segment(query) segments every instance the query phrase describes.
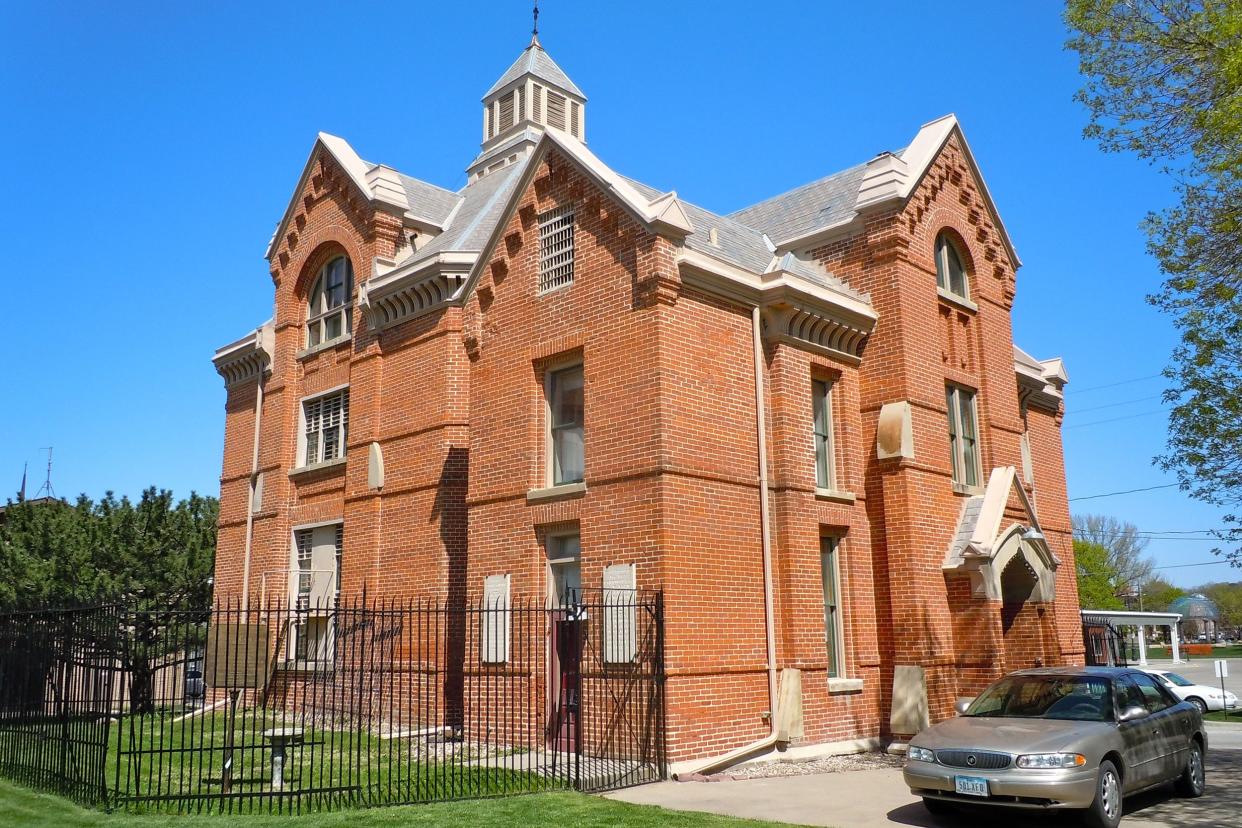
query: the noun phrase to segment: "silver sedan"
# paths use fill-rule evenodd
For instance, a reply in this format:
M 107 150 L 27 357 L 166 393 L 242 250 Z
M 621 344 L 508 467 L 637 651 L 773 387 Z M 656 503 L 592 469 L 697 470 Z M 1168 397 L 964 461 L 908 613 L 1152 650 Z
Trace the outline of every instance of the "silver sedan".
M 1145 672 L 1122 668 L 1067 667 L 1017 671 L 990 686 L 976 698 L 958 700 L 959 716 L 928 728 L 911 740 L 904 773 L 906 783 L 934 815 L 962 803 L 1037 809 L 1080 809 L 1086 823 L 1094 828 L 1115 828 L 1121 820 L 1123 797 L 1173 781 L 1183 796 L 1200 797 L 1205 789 L 1204 757 L 1207 744 L 1199 708 L 1178 699 Z

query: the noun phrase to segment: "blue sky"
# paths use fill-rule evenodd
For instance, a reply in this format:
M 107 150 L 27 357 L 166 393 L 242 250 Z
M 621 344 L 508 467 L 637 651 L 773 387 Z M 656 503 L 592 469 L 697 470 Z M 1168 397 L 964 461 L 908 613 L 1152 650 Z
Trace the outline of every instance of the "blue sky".
M 146 485 L 217 493 L 225 395 L 209 355 L 271 315 L 272 288 L 262 253 L 320 129 L 346 137 L 362 156 L 447 187 L 459 188 L 480 140 L 480 96 L 517 56 L 529 38 L 529 2 L 451 3 L 61 3 L 0 5 L 0 30 L 8 34 L 0 59 L 1 220 L 11 281 L 5 313 L 10 353 L 0 455 L 0 492 L 16 491 L 24 462 L 31 462 L 31 494 L 43 479 L 43 446 L 54 445 L 57 494 L 137 493 Z M 1071 379 L 1065 437 L 1071 498 L 1173 482 L 1150 463 L 1166 439 L 1159 373 L 1175 340 L 1170 323 L 1143 300 L 1161 281 L 1138 226 L 1145 212 L 1170 203 L 1170 182 L 1132 157 L 1104 154 L 1080 136 L 1087 115 L 1071 98 L 1080 83 L 1055 3 L 958 3 L 648 2 L 605 4 L 545 0 L 540 39 L 589 98 L 588 138 L 595 153 L 618 170 L 724 213 L 907 143 L 921 124 L 950 111 L 958 115 L 1022 259 L 1015 316 L 1016 341 L 1037 357 L 1064 356 Z M 1218 527 L 1219 514 L 1170 488 L 1073 504 L 1126 519 L 1151 532 Z M 1162 566 L 1210 561 L 1210 542 L 1158 539 L 1149 548 Z M 1162 570 L 1178 584 L 1239 575 L 1224 565 Z

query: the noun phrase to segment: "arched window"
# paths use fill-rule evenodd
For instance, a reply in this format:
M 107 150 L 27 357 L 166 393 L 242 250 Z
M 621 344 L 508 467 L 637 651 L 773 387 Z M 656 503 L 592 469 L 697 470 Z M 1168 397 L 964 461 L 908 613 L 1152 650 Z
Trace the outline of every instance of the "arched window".
M 307 348 L 348 336 L 351 332 L 352 266 L 347 257 L 341 256 L 331 260 L 322 267 L 308 295 L 307 328 Z
M 963 260 L 955 244 L 946 233 L 941 233 L 937 238 L 935 248 L 935 255 L 938 285 L 942 289 L 951 294 L 964 299 L 969 299 L 969 282 Z

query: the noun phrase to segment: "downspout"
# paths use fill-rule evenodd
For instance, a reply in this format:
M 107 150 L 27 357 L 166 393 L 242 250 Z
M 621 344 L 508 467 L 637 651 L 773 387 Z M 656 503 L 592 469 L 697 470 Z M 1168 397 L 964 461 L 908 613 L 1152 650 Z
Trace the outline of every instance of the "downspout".
M 763 352 L 759 306 L 752 307 L 752 331 L 756 405 L 761 537 L 764 595 L 764 613 L 768 683 L 768 715 L 770 731 L 766 737 L 711 760 L 693 770 L 693 774 L 709 774 L 775 748 L 780 740 L 777 713 L 777 677 L 770 533 L 769 526 L 769 494 L 767 468 L 768 464 L 766 440 L 766 411 L 763 372 Z
M 248 611 L 249 583 L 250 578 L 255 504 L 254 497 L 258 474 L 262 407 L 264 396 L 264 382 L 266 372 L 261 366 L 257 382 L 251 469 L 250 475 L 247 506 L 244 553 L 243 580 L 241 607 L 244 613 Z

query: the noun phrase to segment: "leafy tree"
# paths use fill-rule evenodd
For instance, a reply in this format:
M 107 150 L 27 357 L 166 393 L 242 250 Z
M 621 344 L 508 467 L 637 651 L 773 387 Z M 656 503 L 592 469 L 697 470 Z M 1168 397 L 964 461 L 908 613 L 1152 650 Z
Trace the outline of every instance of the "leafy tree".
M 1242 627 L 1242 583 L 1211 583 L 1199 587 L 1196 591 L 1201 593 L 1211 600 L 1216 606 L 1220 614 L 1219 620 L 1222 627 L 1235 628 Z
M 1117 594 L 1119 582 L 1117 570 L 1111 565 L 1109 549 L 1097 543 L 1075 539 L 1073 543 L 1080 601 L 1080 607 L 1084 609 L 1116 610 L 1126 608 Z
M 1109 569 L 1115 574 L 1116 592 L 1125 593 L 1135 591 L 1138 585 L 1148 580 L 1152 576 L 1153 560 L 1143 555 L 1149 540 L 1139 536 L 1137 527 L 1130 523 L 1121 521 L 1111 516 L 1084 514 L 1072 516 L 1073 535 L 1075 539 L 1103 547 L 1107 552 Z
M 175 610 L 201 610 L 210 603 L 219 502 L 192 493 L 188 499 L 175 501 L 171 492 L 149 488 L 136 503 L 109 493 L 97 503 L 83 495 L 72 505 L 58 501 L 9 503 L 0 522 L 0 610 L 33 607 L 68 607 L 119 602 L 129 615 L 120 629 L 91 631 L 108 639 L 96 642 L 120 650 L 131 684 L 131 702 L 136 712 L 148 712 L 153 702 L 153 678 L 158 658 L 167 654 L 164 632 Z M 51 660 L 52 646 L 44 648 Z
M 1143 607 L 1146 611 L 1159 612 L 1168 611 L 1174 601 L 1188 594 L 1186 590 L 1176 586 L 1161 577 L 1153 577 L 1145 582 L 1142 587 L 1143 601 Z
M 1242 318 L 1242 4 L 1236 0 L 1068 0 L 1065 19 L 1073 31 L 1068 46 L 1078 52 L 1085 85 L 1076 97 L 1090 109 L 1091 119 L 1084 133 L 1107 151 L 1129 151 L 1172 174 L 1180 200 L 1176 206 L 1147 218 L 1148 248 L 1160 264 L 1167 280 L 1150 301 L 1170 314 L 1182 335 L 1165 375 L 1172 381 L 1165 399 L 1172 404 L 1167 452 L 1156 461 L 1177 475 L 1183 489 L 1202 501 L 1233 510 L 1242 502 Z M 1228 514 L 1220 536 L 1232 561 L 1242 566 L 1242 514 Z

